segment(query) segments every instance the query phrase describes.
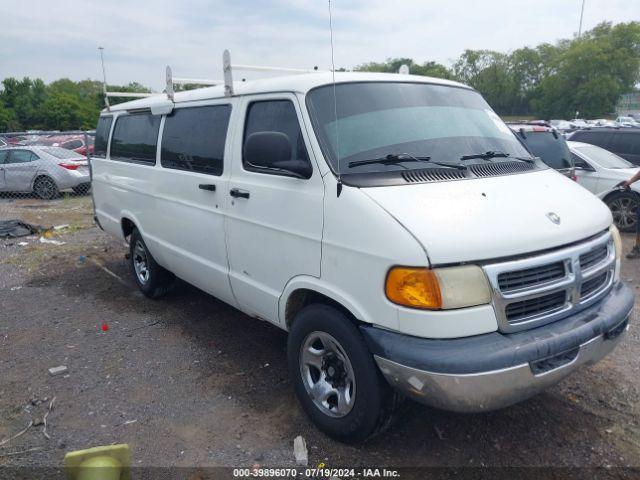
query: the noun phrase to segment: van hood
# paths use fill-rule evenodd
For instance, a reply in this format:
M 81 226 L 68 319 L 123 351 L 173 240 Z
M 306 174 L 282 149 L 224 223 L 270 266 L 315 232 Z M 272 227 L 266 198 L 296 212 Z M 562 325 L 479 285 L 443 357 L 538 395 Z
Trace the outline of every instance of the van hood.
M 575 182 L 552 170 L 497 177 L 396 186 L 365 188 L 361 190 L 406 228 L 423 246 L 432 265 L 486 260 L 523 254 L 560 246 L 585 239 L 606 229 L 613 223 L 610 212 L 603 202 Z M 558 225 L 550 219 L 554 214 L 560 218 Z

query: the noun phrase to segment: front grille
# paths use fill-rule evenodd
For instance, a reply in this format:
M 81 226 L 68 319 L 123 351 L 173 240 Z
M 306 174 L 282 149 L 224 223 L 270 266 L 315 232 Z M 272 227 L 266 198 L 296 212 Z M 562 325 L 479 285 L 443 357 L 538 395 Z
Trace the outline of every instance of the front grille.
M 598 236 L 571 246 L 549 251 L 528 257 L 483 266 L 493 292 L 493 304 L 498 320 L 500 330 L 508 333 L 534 327 L 554 321 L 586 308 L 602 298 L 610 289 L 613 283 L 615 264 L 615 250 L 611 233 L 606 232 Z
M 457 180 L 466 178 L 464 171 L 445 168 L 427 168 L 429 169 L 408 170 L 401 173 L 404 180 L 409 183 L 439 182 L 453 180 Z
M 604 273 L 584 282 L 581 288 L 580 298 L 586 298 L 598 290 L 607 282 L 608 276 L 608 272 Z
M 513 174 L 516 173 L 520 173 L 536 169 L 535 164 L 527 162 L 501 162 L 497 163 L 475 164 L 468 167 L 474 175 L 478 177 L 489 177 Z
M 565 269 L 563 261 L 522 270 L 501 273 L 498 277 L 499 289 L 504 292 L 508 292 L 534 285 L 542 284 L 565 277 Z
M 589 268 L 599 263 L 607 257 L 608 251 L 606 244 L 601 246 L 586 253 L 580 256 L 580 267 L 584 270 Z
M 514 323 L 523 320 L 552 312 L 562 308 L 566 302 L 566 291 L 561 291 L 556 293 L 528 300 L 512 303 L 507 306 L 505 311 L 507 319 L 510 323 Z

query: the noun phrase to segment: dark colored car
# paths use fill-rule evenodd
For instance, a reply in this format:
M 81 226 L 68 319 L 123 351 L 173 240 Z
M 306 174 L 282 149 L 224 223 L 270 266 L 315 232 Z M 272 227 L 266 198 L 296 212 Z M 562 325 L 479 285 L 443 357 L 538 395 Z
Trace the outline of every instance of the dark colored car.
M 574 132 L 570 137 L 570 141 L 576 141 L 595 145 L 610 151 L 636 165 L 640 166 L 640 129 L 636 128 L 626 128 L 587 128 Z
M 523 124 L 509 123 L 508 125 L 513 131 L 518 138 L 533 155 L 540 158 L 545 164 L 572 179 L 576 181 L 575 171 L 571 154 L 564 137 L 554 128 L 537 124 Z

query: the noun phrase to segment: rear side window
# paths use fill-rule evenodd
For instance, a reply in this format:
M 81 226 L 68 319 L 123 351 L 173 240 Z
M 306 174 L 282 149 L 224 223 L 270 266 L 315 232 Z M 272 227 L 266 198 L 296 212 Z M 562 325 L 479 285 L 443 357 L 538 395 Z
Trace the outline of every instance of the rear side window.
M 158 134 L 160 122 L 160 117 L 149 113 L 121 116 L 117 118 L 111 143 L 110 155 L 113 160 L 131 161 L 149 164 L 155 164 Z
M 536 156 L 541 158 L 544 163 L 555 169 L 564 169 L 572 167 L 572 163 L 571 154 L 563 137 L 559 135 L 555 136 L 550 132 L 527 132 L 526 137 L 522 139 L 532 153 Z
M 66 149 L 75 149 L 80 147 L 83 145 L 82 141 L 78 140 L 73 140 L 62 144 L 61 146 Z
M 587 143 L 605 148 L 609 147 L 611 142 L 612 134 L 608 132 L 584 131 L 577 131 L 571 138 L 571 140 Z
M 6 163 L 12 164 L 23 163 L 27 163 L 39 159 L 39 157 L 32 152 L 27 150 L 12 150 L 10 154 Z
M 108 140 L 111 127 L 113 120 L 113 116 L 104 116 L 99 118 L 97 126 L 96 131 L 94 146 L 94 151 L 92 156 L 96 157 L 105 158 L 107 150 Z
M 276 132 L 283 133 L 288 137 L 291 144 L 291 160 L 303 160 L 309 163 L 309 159 L 294 105 L 290 100 L 277 100 L 273 101 L 260 101 L 250 104 L 247 114 L 244 136 L 244 142 L 252 133 L 265 132 Z M 243 159 L 243 163 L 246 169 L 256 171 L 254 167 Z
M 166 117 L 162 136 L 161 157 L 161 163 L 163 167 L 209 174 L 218 176 L 222 174 L 225 144 L 231 109 L 230 105 L 179 108 Z
M 4 151 L 0 150 L 0 164 L 6 163 L 5 162 L 8 156 L 9 151 Z

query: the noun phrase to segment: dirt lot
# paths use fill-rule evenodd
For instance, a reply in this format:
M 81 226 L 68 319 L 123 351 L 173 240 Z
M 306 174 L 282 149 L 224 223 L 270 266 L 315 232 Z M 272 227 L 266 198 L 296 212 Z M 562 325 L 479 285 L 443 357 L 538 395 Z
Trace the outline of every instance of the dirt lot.
M 45 225 L 70 224 L 54 236 L 65 245 L 39 244 L 38 237 L 0 241 L 0 442 L 24 429 L 32 421 L 39 424 L 55 396 L 54 406 L 47 418 L 47 439 L 41 425 L 29 427 L 20 437 L 0 446 L 0 466 L 60 466 L 65 452 L 112 443 L 129 443 L 134 465 L 151 466 L 294 466 L 292 439 L 302 434 L 309 448 L 309 465 L 323 462 L 328 466 L 640 466 L 640 340 L 635 317 L 627 340 L 610 356 L 596 366 L 585 369 L 540 396 L 510 408 L 489 414 L 467 415 L 449 413 L 406 402 L 389 433 L 361 446 L 346 446 L 330 440 L 314 429 L 295 401 L 286 369 L 284 333 L 271 325 L 250 318 L 194 288 L 181 283 L 168 297 L 156 302 L 145 298 L 136 290 L 124 260 L 125 247 L 92 225 L 88 196 L 47 202 L 34 199 L 0 199 L 0 218 L 17 218 Z M 622 276 L 638 289 L 640 262 L 625 261 Z M 51 376 L 47 369 L 61 365 L 69 367 L 67 375 Z M 628 251 L 633 238 L 623 238 Z

